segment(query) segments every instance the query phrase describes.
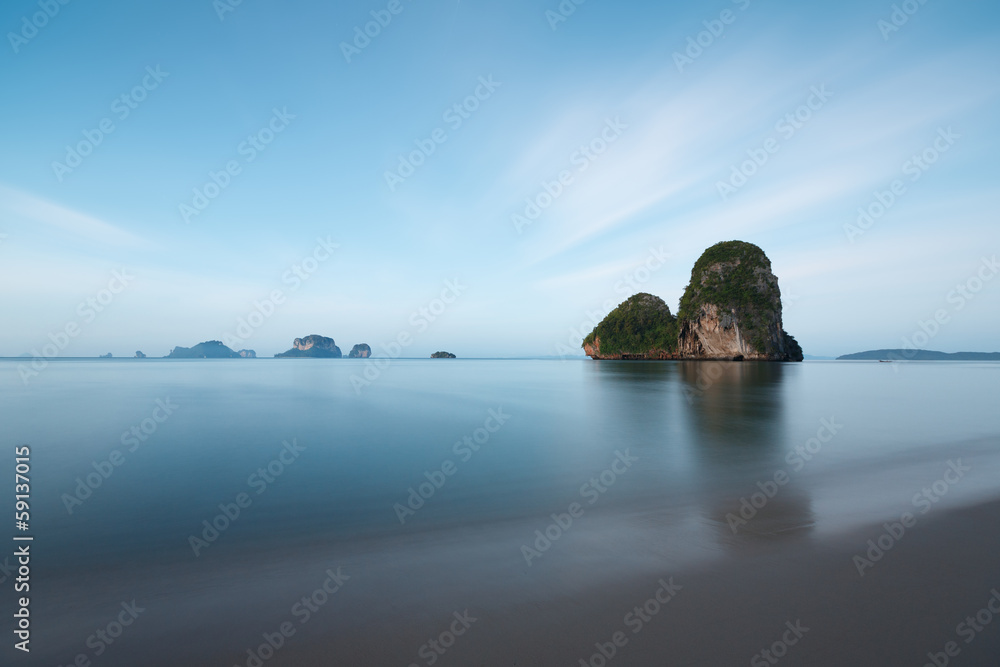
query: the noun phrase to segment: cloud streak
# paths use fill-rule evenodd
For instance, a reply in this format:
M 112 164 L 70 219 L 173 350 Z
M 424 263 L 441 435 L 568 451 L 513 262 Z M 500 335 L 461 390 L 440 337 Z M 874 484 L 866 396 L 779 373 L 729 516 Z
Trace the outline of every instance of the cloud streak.
M 136 235 L 97 218 L 28 194 L 0 184 L 0 214 L 6 220 L 34 225 L 41 225 L 50 229 L 56 229 L 77 237 L 86 239 L 102 245 L 130 247 L 134 248 L 146 245 L 146 241 Z

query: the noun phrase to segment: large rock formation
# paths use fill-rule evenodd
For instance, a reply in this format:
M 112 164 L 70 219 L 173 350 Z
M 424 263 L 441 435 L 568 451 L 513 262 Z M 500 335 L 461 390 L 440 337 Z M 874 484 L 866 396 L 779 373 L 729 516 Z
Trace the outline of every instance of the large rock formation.
M 241 358 L 245 358 L 256 359 L 256 353 L 254 350 L 244 349 L 238 352 L 238 354 Z
M 178 346 L 173 349 L 167 358 L 182 358 L 186 359 L 195 358 L 204 358 L 208 359 L 219 358 L 239 358 L 239 354 L 234 351 L 219 341 L 206 341 L 198 344 L 191 348 L 186 348 Z
M 454 354 L 444 351 L 437 351 L 431 355 L 431 359 L 453 359 L 458 358 Z
M 678 357 L 693 359 L 734 359 L 784 361 L 803 361 L 801 346 L 783 330 L 781 297 L 777 277 L 772 273 L 770 261 L 759 247 L 739 240 L 717 244 L 708 249 L 695 264 L 689 284 L 682 298 L 678 318 L 679 322 Z
M 358 344 L 353 347 L 348 356 L 348 358 L 370 358 L 372 353 L 370 346 L 367 344 Z
M 715 245 L 706 251 L 695 265 L 690 282 L 681 301 L 677 319 L 672 315 L 668 306 L 658 297 L 644 293 L 633 296 L 614 309 L 582 342 L 586 354 L 596 359 L 706 359 L 802 361 L 803 355 L 798 343 L 783 330 L 780 291 L 769 260 L 760 248 L 748 243 L 733 241 Z
M 586 354 L 596 359 L 674 359 L 677 345 L 677 322 L 666 303 L 658 297 L 644 292 L 631 297 L 608 314 L 583 342 Z
M 276 354 L 275 357 L 282 358 L 293 358 L 297 357 L 316 358 L 342 358 L 342 353 L 339 347 L 337 347 L 333 339 L 326 337 L 313 334 L 300 339 L 298 338 L 293 341 L 293 348 L 284 353 Z

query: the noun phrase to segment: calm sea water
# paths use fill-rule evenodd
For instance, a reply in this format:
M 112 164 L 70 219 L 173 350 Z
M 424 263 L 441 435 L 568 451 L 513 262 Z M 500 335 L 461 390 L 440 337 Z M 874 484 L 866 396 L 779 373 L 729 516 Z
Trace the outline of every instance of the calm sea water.
M 55 362 L 25 387 L 12 360 L 0 362 L 3 441 L 1 507 L 11 509 L 14 445 L 32 447 L 32 664 L 68 665 L 82 653 L 94 664 L 247 665 L 247 651 L 285 620 L 302 621 L 293 606 L 341 568 L 349 577 L 266 664 L 293 664 L 292 644 L 352 632 L 390 614 L 400 618 L 449 617 L 454 610 L 546 599 L 622 577 L 721 559 L 771 540 L 823 538 L 914 509 L 912 498 L 959 459 L 970 470 L 934 508 L 1000 497 L 1000 412 L 997 402 L 1000 364 L 811 362 L 797 364 L 464 360 L 397 360 L 358 392 L 350 381 L 367 363 L 353 360 L 165 361 L 96 360 Z M 397 665 L 415 663 L 422 640 L 400 628 L 384 641 L 400 644 Z M 734 532 L 732 519 L 759 493 L 773 496 Z M 133 599 L 142 610 L 126 628 L 107 627 Z M 571 525 L 553 529 L 553 515 L 567 515 L 578 504 Z M 12 598 L 11 577 L 2 583 L 5 601 Z M 98 628 L 122 635 L 95 640 Z M 14 655 L 7 641 L 0 655 Z

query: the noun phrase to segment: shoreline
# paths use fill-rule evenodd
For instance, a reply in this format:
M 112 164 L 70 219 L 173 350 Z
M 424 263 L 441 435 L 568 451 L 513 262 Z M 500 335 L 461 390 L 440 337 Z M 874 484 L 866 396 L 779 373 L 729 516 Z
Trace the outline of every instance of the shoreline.
M 244 580 L 255 580 L 254 592 L 222 602 L 200 585 L 200 604 L 189 595 L 161 597 L 150 609 L 149 626 L 155 625 L 155 637 L 116 649 L 116 660 L 149 665 L 247 665 L 248 651 L 288 619 L 295 601 L 322 583 L 324 570 L 341 566 L 350 579 L 305 625 L 294 624 L 295 632 L 264 664 L 268 667 L 315 665 L 427 665 L 427 641 L 448 631 L 455 613 L 476 619 L 434 664 L 508 667 L 601 665 L 613 666 L 771 664 L 758 654 L 786 637 L 797 640 L 780 660 L 782 665 L 920 667 L 953 640 L 961 653 L 956 665 L 988 665 L 1000 652 L 1000 615 L 967 645 L 955 627 L 984 608 L 1000 585 L 1000 532 L 988 528 L 1000 524 L 1000 498 L 978 504 L 941 510 L 912 529 L 862 578 L 851 559 L 884 530 L 878 523 L 822 538 L 805 532 L 757 536 L 717 559 L 661 558 L 662 568 L 638 559 L 632 574 L 594 579 L 591 570 L 553 553 L 540 563 L 548 568 L 538 580 L 485 560 L 467 559 L 466 571 L 436 580 L 418 578 L 436 552 L 422 548 L 452 544 L 448 557 L 460 560 L 492 550 L 469 541 L 467 533 L 416 535 L 406 558 L 380 553 L 364 540 L 337 548 L 318 545 L 283 562 L 280 575 L 266 552 L 235 566 L 221 559 L 216 570 L 198 576 L 216 590 L 226 590 Z M 598 644 L 615 655 L 601 664 Z M 801 638 L 788 634 L 799 627 Z
M 700 665 L 745 664 L 786 634 L 787 624 L 799 621 L 809 630 L 781 661 L 786 665 L 834 666 L 851 665 L 924 665 L 930 653 L 941 652 L 948 641 L 958 642 L 962 665 L 986 665 L 1000 654 L 1000 615 L 968 644 L 954 632 L 957 625 L 983 608 L 1000 585 L 1000 532 L 986 527 L 1000 525 L 1000 498 L 976 505 L 942 511 L 906 534 L 863 578 L 851 561 L 882 528 L 878 524 L 823 540 L 808 539 L 774 540 L 750 554 L 674 573 L 666 566 L 661 576 L 637 576 L 630 581 L 606 584 L 578 596 L 477 612 L 479 619 L 469 637 L 449 651 L 446 664 L 506 665 L 577 665 L 597 652 L 596 643 L 608 645 L 617 631 L 624 631 L 626 642 L 607 663 L 621 665 Z M 385 619 L 386 627 L 354 628 L 350 637 L 316 638 L 311 646 L 293 645 L 273 664 L 406 664 L 405 642 L 386 634 L 404 622 L 413 638 L 439 633 L 439 619 Z M 636 634 L 636 615 L 627 623 L 629 611 L 655 597 L 667 582 L 681 588 Z

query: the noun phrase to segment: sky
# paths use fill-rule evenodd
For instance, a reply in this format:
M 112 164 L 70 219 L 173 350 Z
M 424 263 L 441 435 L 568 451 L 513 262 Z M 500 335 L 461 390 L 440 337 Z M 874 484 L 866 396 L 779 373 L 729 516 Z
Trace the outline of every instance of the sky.
M 908 346 L 949 351 L 1000 351 L 1000 303 L 997 160 L 1000 155 L 1000 6 L 989 0 L 805 3 L 746 0 L 708 2 L 388 0 L 325 3 L 302 0 L 186 0 L 148 3 L 11 0 L 0 11 L 0 156 L 0 357 L 58 348 L 58 356 L 164 356 L 174 347 L 213 339 L 269 357 L 309 333 L 330 336 L 346 352 L 358 342 L 388 354 L 400 339 L 401 356 L 423 357 L 442 349 L 466 358 L 581 355 L 580 340 L 611 309 L 636 291 L 657 294 L 675 311 L 698 255 L 716 242 L 738 239 L 759 245 L 769 257 L 783 293 L 785 327 L 811 356 Z

